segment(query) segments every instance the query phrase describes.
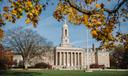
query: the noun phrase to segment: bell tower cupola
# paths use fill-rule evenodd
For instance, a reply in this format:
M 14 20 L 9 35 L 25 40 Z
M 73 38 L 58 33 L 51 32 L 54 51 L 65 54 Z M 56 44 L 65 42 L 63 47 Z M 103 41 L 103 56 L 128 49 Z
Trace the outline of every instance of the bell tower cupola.
M 62 48 L 64 46 L 69 46 L 70 45 L 69 40 L 69 33 L 68 26 L 66 22 L 66 19 L 65 22 L 62 28 L 62 35 L 61 40 L 61 44 Z

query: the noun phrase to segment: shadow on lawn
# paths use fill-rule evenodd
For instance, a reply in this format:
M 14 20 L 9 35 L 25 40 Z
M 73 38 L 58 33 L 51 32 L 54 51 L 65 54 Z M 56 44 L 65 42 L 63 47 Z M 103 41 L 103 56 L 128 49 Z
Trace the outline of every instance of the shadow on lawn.
M 14 72 L 16 71 L 12 72 L 13 71 L 9 72 L 5 71 L 7 72 L 0 73 L 0 76 L 41 76 L 42 74 L 43 73 L 35 72 Z

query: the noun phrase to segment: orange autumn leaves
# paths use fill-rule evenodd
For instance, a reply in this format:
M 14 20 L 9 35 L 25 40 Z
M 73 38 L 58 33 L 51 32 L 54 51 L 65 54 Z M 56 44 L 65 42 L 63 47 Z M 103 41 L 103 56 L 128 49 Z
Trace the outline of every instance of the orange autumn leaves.
M 12 66 L 13 64 L 13 52 L 9 49 L 4 49 L 2 45 L 0 45 L 0 60 L 4 60 L 4 62 L 5 60 L 4 65 L 6 65 L 6 68 L 8 68 Z M 3 67 L 4 67 L 4 66 L 3 65 Z
M 73 8 L 68 5 L 64 4 L 60 2 L 56 8 L 55 12 L 54 10 L 54 15 L 53 15 L 59 22 L 62 18 L 63 19 L 64 16 L 66 15 L 69 21 L 70 22 L 76 24 L 80 24 L 81 22 L 81 20 L 82 16 L 79 16 L 77 10 Z
M 39 2 L 34 2 L 30 0 L 19 0 L 17 1 L 10 1 L 11 5 L 12 6 L 5 6 L 3 9 L 4 13 L 3 16 L 6 20 L 11 22 L 14 23 L 15 23 L 17 19 L 19 19 L 23 17 L 23 13 L 24 11 L 27 17 L 25 20 L 26 25 L 27 24 L 32 23 L 35 28 L 38 23 L 40 13 L 41 15 L 42 9 L 42 4 L 37 3 Z
M 114 39 L 114 38 L 112 34 L 112 29 L 113 31 L 114 24 L 110 23 L 107 23 L 106 20 L 106 16 L 104 14 L 104 8 L 103 10 L 104 4 L 96 4 L 95 7 L 97 10 L 98 11 L 95 11 L 91 14 L 80 13 L 79 11 L 69 5 L 65 3 L 60 2 L 57 7 L 54 13 L 54 17 L 59 21 L 64 18 L 64 15 L 67 19 L 68 17 L 68 21 L 74 24 L 80 25 L 78 24 L 84 24 L 87 28 L 91 30 L 92 37 L 99 41 L 101 41 L 105 42 L 106 47 L 108 43 L 109 45 L 109 41 L 115 40 Z
M 4 30 L 3 32 L 2 28 L 0 28 L 0 41 L 2 39 L 4 35 Z M 4 24 L 3 20 L 1 16 L 1 13 L 0 15 L 0 27 Z
M 94 5 L 96 10 L 94 11 L 92 12 L 94 13 L 88 14 L 82 13 L 77 10 L 69 5 L 68 3 L 63 3 L 65 2 L 61 1 L 58 4 L 58 5 L 55 10 L 53 16 L 59 21 L 63 19 L 65 15 L 67 19 L 68 17 L 68 21 L 74 24 L 81 25 L 79 24 L 83 24 L 91 30 L 91 33 L 94 38 L 98 40 L 107 41 L 113 40 L 113 37 L 111 33 L 112 33 L 113 27 L 114 25 L 110 23 L 106 23 L 106 18 L 104 14 L 104 4 L 96 4 Z M 27 24 L 32 23 L 35 28 L 38 23 L 39 17 L 39 16 L 42 11 L 42 5 L 34 2 L 31 1 L 33 0 L 20 0 L 16 1 L 11 1 L 11 6 L 9 7 L 7 6 L 2 9 L 6 12 L 3 15 L 5 19 L 11 22 L 15 23 L 16 19 L 18 19 L 22 18 L 23 14 L 24 11 L 26 15 L 25 23 Z M 85 3 L 88 5 L 96 1 L 97 0 L 85 0 Z
M 83 24 L 90 28 L 92 28 L 94 25 L 97 26 L 95 25 L 99 26 L 103 24 L 101 23 L 105 21 L 102 21 L 106 18 L 105 17 L 103 13 L 95 13 L 91 15 L 85 14 L 80 14 L 77 10 L 70 6 L 61 2 L 57 4 L 59 5 L 57 6 L 55 12 L 54 10 L 54 15 L 53 16 L 59 21 L 65 17 L 63 16 L 67 16 L 67 17 L 69 21 L 70 22 L 76 24 Z M 99 4 L 96 5 L 98 9 L 100 6 Z M 102 11 L 104 10 L 100 11 L 100 12 L 104 12 Z M 91 21 L 92 22 L 89 21 L 90 19 Z
M 4 32 L 0 27 L 0 38 L 1 40 L 4 36 Z
M 90 4 L 95 1 L 97 0 L 85 0 L 85 3 Z
M 8 0 L 10 4 L 11 5 L 5 6 L 3 8 L 3 12 L 4 13 L 0 14 L 0 26 L 4 25 L 6 21 L 8 21 L 14 23 L 15 23 L 17 19 L 21 19 L 23 17 L 23 13 L 25 13 L 26 16 L 25 23 L 28 24 L 32 23 L 33 26 L 36 27 L 38 23 L 39 17 L 40 13 L 41 15 L 42 10 L 43 6 L 42 8 L 43 5 L 38 2 L 38 0 L 33 0 L 35 1 L 29 0 L 15 0 L 17 1 L 12 0 Z M 0 28 L 0 39 L 2 39 L 4 35 L 4 30 L 3 32 L 2 28 Z

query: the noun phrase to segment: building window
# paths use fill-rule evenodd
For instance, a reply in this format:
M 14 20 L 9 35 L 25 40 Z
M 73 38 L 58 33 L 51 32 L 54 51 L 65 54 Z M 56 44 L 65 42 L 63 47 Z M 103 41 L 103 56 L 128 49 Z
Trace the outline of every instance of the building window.
M 67 36 L 67 29 L 65 29 L 65 36 Z
M 64 41 L 67 42 L 67 40 Z

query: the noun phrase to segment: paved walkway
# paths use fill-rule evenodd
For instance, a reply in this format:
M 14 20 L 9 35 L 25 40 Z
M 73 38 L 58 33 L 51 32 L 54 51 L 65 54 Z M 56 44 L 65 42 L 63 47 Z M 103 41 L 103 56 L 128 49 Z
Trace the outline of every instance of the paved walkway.
M 91 69 L 89 70 L 96 71 L 128 71 L 128 69 Z M 48 70 L 53 70 L 51 69 L 36 69 L 32 68 L 34 69 L 27 69 L 30 71 L 35 71 Z M 12 70 L 16 70 L 19 71 L 17 70 L 21 71 L 19 70 L 23 71 L 25 69 L 20 68 L 18 69 L 10 69 Z
M 90 70 L 96 71 L 100 70 L 101 71 L 128 71 L 128 69 L 92 69 Z

